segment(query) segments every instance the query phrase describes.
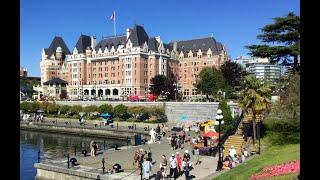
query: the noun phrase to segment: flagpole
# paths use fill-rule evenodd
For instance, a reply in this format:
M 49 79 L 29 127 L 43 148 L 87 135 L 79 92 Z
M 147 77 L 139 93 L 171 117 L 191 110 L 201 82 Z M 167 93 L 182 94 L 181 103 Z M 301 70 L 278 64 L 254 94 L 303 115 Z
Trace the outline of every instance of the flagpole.
M 114 21 L 114 35 L 116 38 L 116 20 L 115 22 L 116 18 L 116 15 L 114 10 L 114 19 L 113 17 Z

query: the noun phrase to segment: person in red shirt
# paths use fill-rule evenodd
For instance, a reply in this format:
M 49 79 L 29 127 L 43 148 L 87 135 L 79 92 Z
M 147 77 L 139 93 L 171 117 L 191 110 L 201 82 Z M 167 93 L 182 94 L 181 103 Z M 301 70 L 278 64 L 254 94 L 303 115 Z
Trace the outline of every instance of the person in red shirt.
M 182 159 L 180 155 L 179 156 L 179 152 L 176 152 L 176 156 L 175 156 L 177 160 L 177 164 L 178 174 L 180 177 L 181 173 Z

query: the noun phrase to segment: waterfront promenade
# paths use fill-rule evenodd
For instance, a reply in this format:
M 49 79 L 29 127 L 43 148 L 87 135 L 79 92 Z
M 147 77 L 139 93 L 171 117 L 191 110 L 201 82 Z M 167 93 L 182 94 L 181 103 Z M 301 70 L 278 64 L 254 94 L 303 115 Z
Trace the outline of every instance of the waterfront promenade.
M 209 156 L 200 156 L 201 163 L 198 165 L 194 165 L 194 157 L 191 152 L 192 149 L 190 145 L 184 144 L 182 149 L 177 150 L 173 151 L 169 145 L 167 140 L 165 139 L 160 144 L 156 143 L 151 144 L 151 145 L 127 146 L 119 148 L 121 150 L 108 149 L 110 150 L 101 151 L 97 156 L 93 157 L 84 157 L 81 155 L 76 157 L 80 165 L 74 168 L 69 169 L 78 172 L 83 172 L 95 176 L 99 175 L 101 179 L 121 179 L 140 179 L 140 169 L 133 165 L 133 155 L 135 151 L 141 148 L 148 151 L 151 150 L 152 154 L 153 163 L 154 163 L 151 174 L 154 175 L 159 169 L 162 154 L 166 155 L 168 159 L 174 153 L 179 151 L 181 156 L 183 156 L 185 150 L 188 150 L 191 155 L 191 160 L 193 164 L 194 169 L 190 172 L 190 176 L 194 179 L 208 179 L 214 175 L 216 167 L 217 158 Z M 120 173 L 108 175 L 102 175 L 102 158 L 106 159 L 105 160 L 105 164 L 106 170 L 112 168 L 113 164 L 119 163 L 125 171 Z M 46 162 L 46 164 L 49 164 L 67 169 L 67 165 L 66 160 L 58 160 L 56 161 Z M 182 176 L 178 179 L 184 179 L 184 176 Z M 168 174 L 170 169 L 167 169 Z

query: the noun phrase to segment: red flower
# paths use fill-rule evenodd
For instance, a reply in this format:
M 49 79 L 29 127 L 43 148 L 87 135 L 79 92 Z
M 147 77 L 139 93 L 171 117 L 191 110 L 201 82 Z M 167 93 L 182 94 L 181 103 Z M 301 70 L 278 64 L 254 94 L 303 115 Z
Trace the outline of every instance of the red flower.
M 260 179 L 267 178 L 275 176 L 278 176 L 290 173 L 295 173 L 300 171 L 300 160 L 296 160 L 294 161 L 293 161 L 278 165 L 268 166 L 263 168 L 261 173 L 259 173 L 251 175 L 249 179 L 251 180 L 255 180 Z

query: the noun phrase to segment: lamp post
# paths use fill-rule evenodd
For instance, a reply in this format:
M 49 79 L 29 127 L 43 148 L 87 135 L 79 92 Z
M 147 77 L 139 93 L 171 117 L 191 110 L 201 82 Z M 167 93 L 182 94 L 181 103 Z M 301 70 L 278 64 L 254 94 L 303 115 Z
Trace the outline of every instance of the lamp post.
M 178 88 L 178 84 L 176 83 L 174 83 L 175 89 L 174 88 L 175 96 L 175 100 L 177 103 L 177 96 Z
M 221 109 L 218 109 L 217 112 L 215 124 L 218 125 L 219 132 L 218 147 L 219 158 L 218 160 L 217 167 L 216 171 L 221 171 L 223 163 L 222 161 L 221 142 L 221 124 L 224 124 L 223 117 Z

